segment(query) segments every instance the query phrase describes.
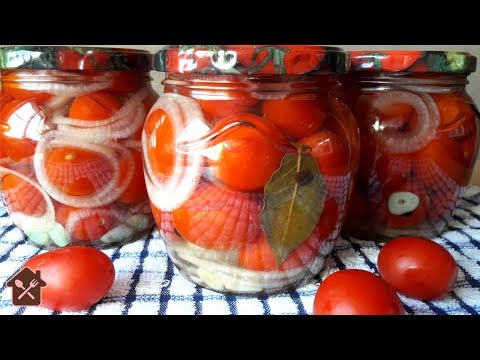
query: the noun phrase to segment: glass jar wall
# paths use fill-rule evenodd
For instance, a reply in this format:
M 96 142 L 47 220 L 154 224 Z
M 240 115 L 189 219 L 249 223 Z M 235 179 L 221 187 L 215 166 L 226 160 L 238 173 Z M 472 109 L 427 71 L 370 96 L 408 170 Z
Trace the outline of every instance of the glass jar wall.
M 293 46 L 227 45 L 207 47 L 173 46 L 157 54 L 157 70 L 166 71 L 165 92 L 153 107 L 145 124 L 143 142 L 146 184 L 155 219 L 172 260 L 184 276 L 197 284 L 223 293 L 252 294 L 281 292 L 303 285 L 319 272 L 339 233 L 358 164 L 359 148 L 358 128 L 349 109 L 345 106 L 339 76 L 350 68 L 348 57 L 339 49 L 316 46 Z
M 359 124 L 361 136 L 361 155 L 360 168 L 345 230 L 349 234 L 360 238 L 383 240 L 404 235 L 431 237 L 439 234 L 444 230 L 469 182 L 477 156 L 479 111 L 466 91 L 467 77 L 476 68 L 476 58 L 467 53 L 406 51 L 364 52 L 352 52 L 352 71 L 347 77 L 349 103 Z
M 141 136 L 145 117 L 158 96 L 151 87 L 149 73 L 153 66 L 153 55 L 143 51 L 123 49 L 51 47 L 10 47 L 0 49 L 1 88 L 0 107 L 0 178 L 2 199 L 12 220 L 31 242 L 40 246 L 59 247 L 76 244 L 104 247 L 122 244 L 137 239 L 151 228 L 153 221 L 144 182 L 141 151 Z

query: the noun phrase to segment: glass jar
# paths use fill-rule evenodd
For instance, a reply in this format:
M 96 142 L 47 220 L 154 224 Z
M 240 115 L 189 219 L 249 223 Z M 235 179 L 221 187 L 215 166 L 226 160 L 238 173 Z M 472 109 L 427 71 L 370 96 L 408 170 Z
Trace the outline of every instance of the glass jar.
M 382 240 L 404 235 L 430 237 L 438 235 L 444 230 L 468 184 L 476 161 L 478 149 L 478 111 L 465 88 L 468 83 L 467 77 L 476 68 L 476 58 L 469 54 L 456 52 L 408 51 L 360 52 L 352 52 L 352 72 L 347 77 L 350 104 L 360 128 L 361 140 L 361 155 L 360 168 L 345 230 L 349 234 L 360 238 Z
M 141 149 L 141 136 L 145 117 L 158 96 L 151 86 L 149 73 L 153 68 L 153 54 L 131 49 L 44 47 L 6 47 L 0 50 L 1 88 L 0 107 L 0 179 L 2 200 L 13 222 L 34 245 L 49 247 L 62 247 L 73 244 L 89 245 L 99 247 L 118 245 L 137 239 L 148 231 L 154 223 L 144 182 Z
M 338 76 L 349 68 L 349 57 L 339 49 L 316 46 L 287 46 L 226 45 L 206 47 L 179 46 L 166 49 L 156 55 L 157 70 L 166 71 L 165 92 L 153 107 L 145 123 L 143 145 L 147 188 L 155 219 L 173 262 L 184 276 L 197 284 L 218 292 L 240 294 L 278 293 L 303 285 L 319 272 L 339 233 L 347 200 L 353 187 L 353 179 L 358 165 L 359 145 L 358 129 L 351 113 L 342 100 L 343 92 Z

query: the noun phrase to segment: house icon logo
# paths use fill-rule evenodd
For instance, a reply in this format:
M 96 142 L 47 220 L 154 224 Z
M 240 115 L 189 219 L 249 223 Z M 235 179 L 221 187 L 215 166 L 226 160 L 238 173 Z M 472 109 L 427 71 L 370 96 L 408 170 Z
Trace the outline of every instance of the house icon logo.
M 41 304 L 41 289 L 47 285 L 41 278 L 41 273 L 38 269 L 35 273 L 27 267 L 25 267 L 15 275 L 7 282 L 7 286 L 12 288 L 12 301 L 15 306 L 36 306 Z

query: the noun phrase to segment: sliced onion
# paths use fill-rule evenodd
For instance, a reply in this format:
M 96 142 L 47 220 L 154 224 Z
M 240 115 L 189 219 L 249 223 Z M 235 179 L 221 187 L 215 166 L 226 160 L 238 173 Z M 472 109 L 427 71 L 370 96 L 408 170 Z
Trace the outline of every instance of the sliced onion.
M 60 202 L 67 205 L 79 208 L 86 208 L 103 206 L 115 201 L 123 192 L 130 182 L 134 172 L 134 160 L 129 150 L 116 143 L 109 143 L 108 146 L 87 143 L 69 138 L 62 137 L 55 131 L 49 131 L 38 143 L 35 151 L 34 160 L 34 167 L 38 181 L 51 197 Z M 112 178 L 102 189 L 91 195 L 77 196 L 70 195 L 63 192 L 51 182 L 46 172 L 45 164 L 47 148 L 53 146 L 72 146 L 80 149 L 98 153 L 107 158 L 111 165 L 113 170 Z M 128 171 L 122 183 L 119 183 L 120 173 L 119 157 L 118 152 L 122 152 L 129 164 Z
M 417 93 L 430 93 L 434 94 L 449 93 L 453 91 L 450 87 L 438 86 L 413 85 L 401 85 L 402 89 L 403 89 Z
M 151 202 L 159 209 L 166 212 L 170 212 L 178 208 L 187 201 L 195 189 L 201 177 L 201 173 L 200 169 L 203 165 L 204 159 L 201 153 L 197 152 L 183 153 L 177 150 L 175 155 L 175 163 L 172 175 L 166 180 L 162 180 L 155 176 L 148 154 L 148 148 L 150 140 L 144 130 L 143 135 L 143 145 L 145 165 L 145 173 L 147 189 Z M 209 127 L 205 124 L 205 120 L 200 105 L 194 100 L 188 97 L 176 94 L 164 94 L 157 101 L 150 112 L 151 113 L 161 108 L 164 111 L 172 122 L 176 144 L 183 142 L 196 140 L 206 135 L 209 131 Z
M 103 143 L 109 140 L 123 139 L 129 137 L 138 131 L 142 127 L 145 120 L 146 113 L 145 108 L 142 102 L 147 93 L 145 92 L 139 92 L 128 101 L 132 101 L 129 106 L 130 111 L 127 113 L 122 113 L 121 116 L 112 122 L 102 126 L 98 126 L 95 121 L 90 121 L 90 125 L 95 125 L 95 127 L 80 127 L 61 123 L 64 119 L 68 119 L 72 121 L 80 121 L 83 125 L 84 120 L 77 120 L 57 117 L 56 120 L 58 124 L 56 129 L 63 135 L 76 138 L 95 143 Z M 116 115 L 114 115 L 111 119 L 115 118 Z
M 111 82 L 88 83 L 88 84 L 83 83 L 73 84 L 67 84 L 61 83 L 49 82 L 47 83 L 41 83 L 43 84 L 35 83 L 35 90 L 45 92 L 53 95 L 57 95 L 63 97 L 69 97 L 71 98 L 88 94 L 100 91 L 111 86 Z
M 369 128 L 372 134 L 376 137 L 379 144 L 384 151 L 390 153 L 410 153 L 415 152 L 421 149 L 433 139 L 436 133 L 436 129 L 440 123 L 440 117 L 438 109 L 431 97 L 427 94 L 418 95 L 410 92 L 394 91 L 390 91 L 380 95 L 376 98 L 372 100 L 371 109 L 367 115 L 367 121 L 371 124 Z M 414 108 L 418 116 L 418 124 L 416 128 L 410 131 L 400 132 L 384 131 L 378 128 L 380 120 L 377 115 L 377 111 L 381 111 L 389 106 L 400 103 L 407 104 Z
M 13 212 L 9 214 L 13 222 L 22 230 L 26 233 L 41 232 L 47 232 L 53 229 L 55 225 L 55 212 L 53 203 L 46 191 L 36 182 L 24 175 L 16 171 L 0 166 L 0 180 L 6 175 L 14 175 L 20 178 L 38 190 L 43 197 L 46 203 L 46 211 L 44 215 L 40 216 L 30 216 L 20 212 Z

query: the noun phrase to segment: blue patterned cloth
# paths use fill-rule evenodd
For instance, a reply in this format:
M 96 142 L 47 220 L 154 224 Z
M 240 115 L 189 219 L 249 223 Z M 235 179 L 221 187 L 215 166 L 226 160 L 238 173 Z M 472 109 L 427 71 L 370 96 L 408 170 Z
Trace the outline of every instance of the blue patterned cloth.
M 106 250 L 105 253 L 112 258 L 116 271 L 116 280 L 109 294 L 99 303 L 81 314 L 302 314 L 311 314 L 318 281 L 288 294 L 259 297 L 245 297 L 225 296 L 196 286 L 184 279 L 175 268 L 168 257 L 158 231 L 155 230 L 144 239 L 117 249 Z M 426 302 L 414 300 L 401 296 L 408 314 L 480 314 L 480 187 L 470 187 L 455 213 L 446 232 L 436 240 L 449 250 L 459 265 L 459 276 L 454 290 L 449 296 L 441 300 Z M 30 245 L 18 229 L 14 227 L 4 208 L 0 206 L 0 291 L 0 314 L 53 314 L 50 310 L 37 307 L 14 307 L 11 302 L 11 288 L 6 288 L 6 283 L 29 258 L 40 253 L 39 249 Z M 339 238 L 334 251 L 328 258 L 318 279 L 323 279 L 328 275 L 340 269 L 353 268 L 369 270 L 378 273 L 375 265 L 380 246 L 372 242 L 353 239 Z

